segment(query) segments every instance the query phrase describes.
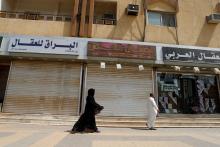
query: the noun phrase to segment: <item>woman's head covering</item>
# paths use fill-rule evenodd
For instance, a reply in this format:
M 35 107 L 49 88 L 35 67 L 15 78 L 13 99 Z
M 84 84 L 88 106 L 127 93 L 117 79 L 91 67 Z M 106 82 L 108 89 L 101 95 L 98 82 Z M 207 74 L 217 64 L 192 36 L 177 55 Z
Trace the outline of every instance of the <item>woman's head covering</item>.
M 95 93 L 95 89 L 92 88 L 88 90 L 88 96 L 92 96 L 93 97 Z

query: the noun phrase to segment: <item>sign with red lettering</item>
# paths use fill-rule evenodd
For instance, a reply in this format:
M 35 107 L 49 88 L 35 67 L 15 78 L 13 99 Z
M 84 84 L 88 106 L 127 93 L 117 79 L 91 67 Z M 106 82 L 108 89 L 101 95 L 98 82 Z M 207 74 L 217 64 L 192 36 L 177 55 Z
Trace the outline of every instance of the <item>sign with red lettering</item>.
M 138 59 L 151 60 L 155 60 L 156 58 L 156 47 L 154 46 L 145 45 L 129 44 L 118 43 L 104 42 L 88 42 L 88 56 L 99 57 L 119 58 L 121 58 Z

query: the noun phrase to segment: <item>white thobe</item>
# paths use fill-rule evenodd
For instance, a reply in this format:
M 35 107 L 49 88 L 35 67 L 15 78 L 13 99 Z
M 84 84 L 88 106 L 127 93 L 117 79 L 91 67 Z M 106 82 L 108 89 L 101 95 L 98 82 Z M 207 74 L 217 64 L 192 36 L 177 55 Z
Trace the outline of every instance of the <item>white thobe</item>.
M 147 123 L 149 128 L 154 128 L 154 126 L 156 118 L 158 112 L 158 108 L 156 103 L 153 97 L 149 97 L 147 101 Z

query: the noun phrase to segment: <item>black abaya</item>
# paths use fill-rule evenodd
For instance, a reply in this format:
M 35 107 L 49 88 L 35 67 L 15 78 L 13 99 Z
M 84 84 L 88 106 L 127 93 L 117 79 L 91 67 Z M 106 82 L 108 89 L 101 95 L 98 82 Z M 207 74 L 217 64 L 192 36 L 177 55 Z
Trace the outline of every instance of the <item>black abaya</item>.
M 86 104 L 84 113 L 80 116 L 79 120 L 76 122 L 72 129 L 73 134 L 74 133 L 77 132 L 81 132 L 89 130 L 89 132 L 98 132 L 98 129 L 96 125 L 95 115 L 99 113 L 104 107 L 96 103 L 94 98 L 95 90 L 93 89 L 89 89 L 88 94 L 86 101 Z

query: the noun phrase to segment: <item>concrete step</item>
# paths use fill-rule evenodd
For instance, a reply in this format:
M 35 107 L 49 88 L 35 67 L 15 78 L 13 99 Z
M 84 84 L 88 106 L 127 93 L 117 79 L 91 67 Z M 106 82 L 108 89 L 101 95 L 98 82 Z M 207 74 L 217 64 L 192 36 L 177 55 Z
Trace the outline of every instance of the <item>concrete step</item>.
M 165 118 L 157 117 L 157 121 L 173 121 L 171 122 L 176 121 L 201 121 L 199 122 L 203 121 L 201 122 L 206 121 L 220 121 L 220 118 Z M 146 121 L 146 118 L 106 118 L 98 117 L 95 119 L 102 121 L 120 121 L 118 122 L 123 121 L 128 121 L 133 122 Z
M 220 127 L 220 115 L 216 113 L 216 115 L 167 115 L 161 115 L 157 117 L 156 124 L 157 127 Z M 78 120 L 79 116 L 74 116 L 54 115 L 50 115 L 32 114 L 20 115 L 12 114 L 0 113 L 0 123 L 20 123 L 31 124 L 52 125 L 72 125 Z M 98 126 L 111 127 L 146 127 L 146 118 L 134 117 L 109 117 L 97 116 L 96 118 L 97 124 Z
M 157 120 L 156 125 L 156 126 L 160 127 L 177 126 L 175 127 L 188 126 L 208 126 L 212 127 L 210 126 L 220 127 L 220 122 L 202 122 L 204 123 L 200 122 L 171 122 L 173 123 L 169 122 L 170 123 L 164 122 L 158 122 Z M 108 126 L 108 125 L 115 126 L 130 126 L 135 127 L 139 126 L 144 127 L 146 126 L 146 122 L 132 122 L 134 123 L 128 122 L 97 122 L 98 125 L 105 126 L 105 125 Z
M 186 126 L 191 127 L 220 127 L 220 118 L 207 118 L 209 117 L 203 118 L 177 118 L 161 117 L 163 118 L 158 117 L 156 121 L 156 126 L 159 127 L 182 127 Z M 113 119 L 108 118 L 106 119 L 99 118 L 98 120 L 97 118 L 97 124 L 104 126 L 110 124 L 113 126 L 117 126 L 124 127 L 122 126 L 139 127 L 146 127 L 146 119 L 142 118 L 135 119 L 137 118 L 129 119 L 125 118 Z

